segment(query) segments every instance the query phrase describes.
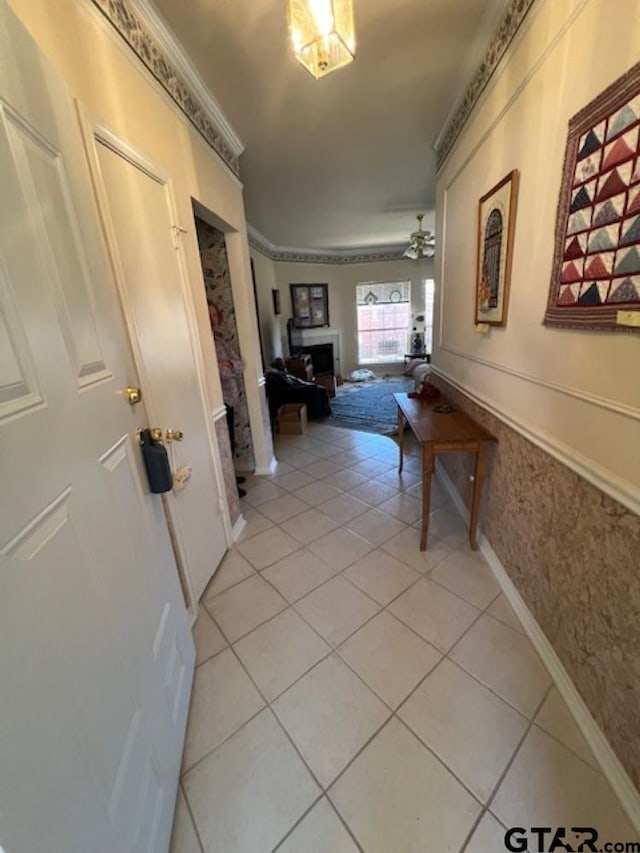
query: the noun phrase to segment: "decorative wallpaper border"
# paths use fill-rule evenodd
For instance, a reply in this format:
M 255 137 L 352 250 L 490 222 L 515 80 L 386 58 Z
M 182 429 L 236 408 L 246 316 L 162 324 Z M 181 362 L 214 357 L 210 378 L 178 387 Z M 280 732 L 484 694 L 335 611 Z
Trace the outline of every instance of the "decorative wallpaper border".
M 249 246 L 263 255 L 273 261 L 299 263 L 333 264 L 338 265 L 373 262 L 402 260 L 407 244 L 366 249 L 348 249 L 341 251 L 328 252 L 278 247 L 271 243 L 251 227 L 248 234 Z
M 448 156 L 463 128 L 511 42 L 536 0 L 511 0 L 508 5 L 500 21 L 487 51 L 464 95 L 461 102 L 448 122 L 436 144 L 436 167 L 438 171 Z
M 236 176 L 240 175 L 238 154 L 227 141 L 224 134 L 211 118 L 211 111 L 207 110 L 183 74 L 176 67 L 175 63 L 155 35 L 141 12 L 133 8 L 129 0 L 91 0 L 114 28 L 204 139 Z

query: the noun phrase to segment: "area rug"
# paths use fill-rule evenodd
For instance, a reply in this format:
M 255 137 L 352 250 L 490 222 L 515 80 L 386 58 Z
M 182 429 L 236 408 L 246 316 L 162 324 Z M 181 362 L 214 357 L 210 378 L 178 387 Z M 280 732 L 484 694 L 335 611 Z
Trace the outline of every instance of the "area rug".
M 332 416 L 323 421 L 339 427 L 387 435 L 397 433 L 397 405 L 393 396 L 394 393 L 405 393 L 413 389 L 413 380 L 409 377 L 394 377 L 394 378 L 354 384 L 346 384 L 340 388 L 335 398 L 331 400 Z

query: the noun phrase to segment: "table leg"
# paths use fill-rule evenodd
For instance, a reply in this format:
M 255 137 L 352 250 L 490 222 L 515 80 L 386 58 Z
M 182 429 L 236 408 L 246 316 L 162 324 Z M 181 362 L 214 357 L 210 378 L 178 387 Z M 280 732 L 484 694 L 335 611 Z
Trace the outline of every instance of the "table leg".
M 403 468 L 403 450 L 404 428 L 404 415 L 401 408 L 398 405 L 398 435 L 399 457 L 399 465 L 398 472 L 401 473 Z
M 474 483 L 473 496 L 469 530 L 469 539 L 471 547 L 474 551 L 478 549 L 476 538 L 476 534 L 480 505 L 482 489 L 487 469 L 488 457 L 488 444 L 482 441 L 476 453 L 476 459 Z
M 431 483 L 433 470 L 434 458 L 433 448 L 427 444 L 423 444 L 422 487 L 422 520 L 420 550 L 425 552 L 427 544 L 430 508 Z

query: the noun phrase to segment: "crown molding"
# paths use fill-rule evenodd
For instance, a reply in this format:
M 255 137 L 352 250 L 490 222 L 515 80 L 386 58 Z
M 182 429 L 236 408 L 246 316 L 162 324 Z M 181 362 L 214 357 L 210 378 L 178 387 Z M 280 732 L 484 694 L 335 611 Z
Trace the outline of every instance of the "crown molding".
M 434 145 L 436 153 L 436 170 L 441 168 L 455 144 L 463 128 L 496 70 L 509 46 L 536 0 L 510 0 L 493 35 L 491 42 L 470 83 L 442 129 Z
M 142 63 L 204 139 L 235 175 L 239 177 L 239 157 L 244 149 L 244 145 L 192 64 L 183 48 L 149 0 L 91 0 Z
M 250 247 L 271 260 L 280 262 L 330 264 L 340 265 L 373 262 L 402 260 L 407 244 L 399 244 L 328 251 L 277 246 L 253 227 L 248 224 L 248 240 Z

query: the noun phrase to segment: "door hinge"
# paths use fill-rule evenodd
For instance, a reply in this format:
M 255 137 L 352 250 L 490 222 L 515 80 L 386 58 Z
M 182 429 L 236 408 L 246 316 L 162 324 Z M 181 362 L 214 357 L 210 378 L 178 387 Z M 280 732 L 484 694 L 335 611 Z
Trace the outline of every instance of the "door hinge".
M 225 510 L 226 506 L 226 502 L 224 498 L 221 496 L 218 497 L 219 510 L 221 515 L 224 515 Z
M 172 225 L 171 229 L 173 233 L 174 247 L 177 250 L 180 246 L 180 240 L 182 235 L 188 233 L 188 230 L 178 225 Z

